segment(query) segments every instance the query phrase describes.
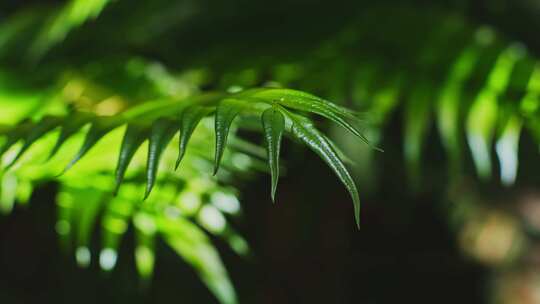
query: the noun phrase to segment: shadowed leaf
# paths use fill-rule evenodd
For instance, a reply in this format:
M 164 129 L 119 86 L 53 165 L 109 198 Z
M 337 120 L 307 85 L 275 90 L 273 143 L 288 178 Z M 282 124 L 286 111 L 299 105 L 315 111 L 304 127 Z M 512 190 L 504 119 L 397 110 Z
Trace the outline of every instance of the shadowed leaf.
M 178 122 L 168 119 L 162 118 L 155 121 L 152 127 L 150 135 L 148 152 L 146 176 L 147 180 L 144 199 L 146 199 L 150 193 L 154 185 L 161 156 L 170 141 L 178 129 Z
M 285 120 L 282 114 L 274 107 L 265 110 L 262 116 L 262 122 L 264 134 L 267 146 L 267 153 L 271 176 L 271 195 L 272 201 L 275 201 L 275 197 L 279 176 L 279 158 L 282 135 L 285 127 Z
M 307 119 L 289 112 L 283 109 L 279 109 L 292 121 L 292 131 L 293 135 L 305 144 L 325 161 L 335 173 L 345 186 L 349 192 L 353 201 L 356 225 L 359 227 L 360 223 L 360 203 L 358 191 L 353 179 L 335 150 L 332 148 L 332 144 L 314 127 L 312 122 Z
M 39 139 L 44 135 L 50 131 L 56 128 L 61 123 L 61 119 L 57 117 L 47 116 L 42 119 L 31 128 L 24 138 L 24 143 L 22 147 L 12 161 L 8 164 L 6 168 L 9 168 L 14 165 L 27 150 Z
M 55 144 L 48 157 L 49 160 L 57 153 L 67 139 L 77 132 L 85 125 L 90 122 L 95 116 L 90 114 L 82 113 L 76 113 L 71 115 L 70 114 L 70 119 L 65 120 L 61 128 L 60 134 Z
M 153 272 L 155 261 L 155 246 L 157 227 L 155 221 L 155 216 L 142 212 L 138 212 L 133 218 L 133 222 L 135 229 L 135 240 L 136 244 L 135 253 L 135 261 L 138 272 L 145 284 L 148 283 Z
M 115 197 L 107 203 L 103 215 L 101 222 L 102 226 L 101 234 L 102 240 L 102 247 L 99 258 L 99 264 L 101 269 L 105 271 L 111 271 L 116 264 L 118 256 L 118 250 L 122 236 L 126 233 L 134 207 L 134 203 L 128 199 L 121 197 Z
M 32 123 L 28 121 L 24 121 L 9 131 L 7 133 L 6 139 L 3 145 L 0 149 L 0 155 L 4 154 L 8 149 L 20 140 L 26 136 L 31 129 L 33 125 Z
M 175 165 L 175 169 L 177 169 L 179 165 L 185 154 L 189 140 L 199 122 L 206 116 L 211 114 L 214 110 L 214 108 L 210 107 L 193 106 L 188 108 L 181 114 L 180 121 L 179 146 L 179 154 Z
M 111 117 L 106 118 L 98 119 L 93 122 L 91 127 L 87 134 L 81 147 L 75 156 L 68 164 L 65 168 L 62 174 L 66 172 L 88 152 L 99 140 L 109 132 L 121 124 L 119 121 Z
M 218 106 L 216 110 L 215 121 L 215 135 L 216 139 L 215 148 L 215 159 L 214 170 L 213 174 L 215 175 L 218 171 L 227 141 L 228 134 L 232 123 L 234 119 L 242 110 L 242 106 L 236 103 L 231 102 L 228 100 L 223 100 Z
M 115 187 L 113 193 L 116 195 L 122 182 L 124 178 L 125 173 L 134 155 L 143 142 L 147 139 L 149 131 L 146 127 L 140 125 L 134 124 L 129 124 L 126 129 L 122 142 L 119 155 L 117 166 L 115 173 Z
M 431 120 L 431 106 L 433 102 L 433 97 L 431 85 L 422 80 L 413 87 L 406 105 L 404 113 L 404 149 L 405 157 L 411 177 L 416 185 L 418 185 L 420 170 L 420 164 L 422 152 L 422 146 L 428 133 Z

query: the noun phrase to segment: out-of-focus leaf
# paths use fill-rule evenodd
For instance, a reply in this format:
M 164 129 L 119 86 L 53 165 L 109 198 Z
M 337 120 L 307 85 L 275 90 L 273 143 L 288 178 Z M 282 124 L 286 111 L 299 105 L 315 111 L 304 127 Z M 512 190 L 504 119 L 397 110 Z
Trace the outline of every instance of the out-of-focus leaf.
M 201 279 L 222 304 L 233 304 L 237 303 L 236 295 L 228 277 L 227 273 L 216 250 L 214 248 L 205 234 L 195 225 L 183 218 L 180 217 L 176 218 L 160 218 L 158 221 L 158 228 L 167 243 L 196 270 Z
M 106 271 L 112 270 L 116 264 L 118 253 L 118 249 L 121 238 L 127 230 L 134 207 L 134 203 L 128 199 L 121 197 L 116 197 L 109 201 L 105 209 L 102 220 L 102 247 L 99 258 L 99 264 L 101 268 Z
M 451 170 L 455 172 L 460 164 L 462 159 L 461 154 L 461 147 L 460 140 L 461 136 L 460 127 L 460 109 L 462 108 L 463 88 L 466 81 L 470 76 L 479 55 L 477 47 L 469 47 L 462 52 L 452 67 L 448 77 L 440 93 L 438 105 L 436 108 L 437 114 L 437 123 L 442 142 L 449 155 L 451 163 Z
M 122 122 L 112 117 L 105 117 L 103 118 L 98 118 L 93 121 L 90 129 L 87 134 L 81 147 L 75 156 L 68 164 L 63 171 L 65 172 L 68 170 L 84 156 L 99 140 L 109 132 L 120 125 Z
M 4 56 L 5 54 L 9 54 L 12 50 L 11 46 L 17 41 L 21 41 L 21 36 L 27 39 L 28 34 L 30 29 L 38 23 L 43 21 L 45 15 L 42 9 L 38 7 L 39 8 L 34 8 L 23 10 L 10 16 L 2 20 L 0 24 L 0 46 L 3 46 L 0 50 L 0 56 Z
M 67 233 L 74 234 L 76 242 L 76 249 L 75 253 L 77 262 L 81 267 L 86 267 L 90 264 L 91 258 L 90 244 L 92 232 L 103 200 L 103 193 L 98 192 L 94 189 L 90 188 L 70 188 L 66 187 L 60 190 L 58 198 L 60 204 L 66 206 L 72 206 L 70 222 L 63 222 L 63 225 L 68 227 Z
M 431 120 L 431 106 L 433 102 L 433 94 L 432 85 L 425 81 L 421 81 L 413 87 L 406 105 L 404 123 L 404 146 L 405 158 L 409 166 L 409 171 L 415 181 L 417 181 L 419 175 L 422 144 L 425 140 L 429 129 L 429 124 Z
M 70 115 L 70 119 L 66 119 L 61 127 L 60 135 L 59 135 L 57 140 L 49 155 L 49 159 L 53 157 L 59 150 L 67 139 L 73 135 L 77 132 L 86 124 L 90 122 L 94 116 L 90 114 L 82 113 L 74 113 Z
M 491 151 L 498 115 L 498 97 L 506 90 L 512 70 L 519 57 L 520 52 L 516 47 L 510 46 L 500 54 L 494 66 L 489 75 L 486 85 L 481 91 L 471 107 L 467 120 L 467 138 L 478 174 L 482 178 L 488 178 L 491 174 Z
M 272 201 L 275 201 L 275 197 L 279 176 L 279 158 L 282 135 L 285 128 L 285 119 L 275 106 L 265 111 L 262 116 L 262 122 L 267 148 L 267 154 L 271 175 L 271 195 Z
M 491 174 L 491 145 L 496 127 L 498 107 L 497 106 L 496 96 L 490 92 L 483 91 L 478 97 L 470 109 L 467 120 L 467 138 L 478 174 L 482 178 L 488 178 Z
M 5 214 L 9 214 L 12 210 L 15 202 L 18 183 L 17 177 L 13 173 L 9 172 L 0 172 L 0 213 Z
M 81 25 L 87 21 L 88 19 L 97 17 L 110 0 L 71 0 L 55 14 L 43 28 L 31 47 L 30 52 L 31 57 L 37 59 L 43 55 L 54 45 L 62 41 L 72 29 Z
M 61 191 L 58 195 L 56 200 L 57 214 L 57 218 L 55 226 L 55 229 L 59 237 L 61 249 L 66 253 L 70 252 L 74 244 L 73 242 L 75 238 L 75 230 L 76 220 L 74 220 L 74 216 L 75 212 L 74 208 L 76 208 L 76 202 L 72 194 L 67 191 Z
M 516 179 L 519 161 L 518 156 L 519 140 L 523 122 L 516 114 L 508 119 L 504 127 L 501 135 L 497 141 L 496 146 L 496 150 L 500 165 L 500 177 L 503 184 L 507 186 L 513 185 Z
M 57 127 L 61 123 L 61 119 L 57 117 L 46 116 L 33 126 L 29 131 L 24 138 L 24 143 L 23 145 L 16 155 L 7 166 L 8 168 L 14 165 L 19 159 L 32 145 L 36 141 L 44 135 L 53 129 Z
M 139 212 L 133 217 L 133 221 L 135 228 L 135 261 L 138 272 L 142 279 L 146 282 L 149 280 L 153 272 L 155 261 L 155 243 L 157 228 L 154 216 L 143 212 Z
M 25 136 L 31 131 L 33 124 L 27 121 L 26 121 L 21 123 L 12 129 L 8 131 L 6 138 L 1 148 L 0 149 L 0 155 L 4 154 L 11 147 Z

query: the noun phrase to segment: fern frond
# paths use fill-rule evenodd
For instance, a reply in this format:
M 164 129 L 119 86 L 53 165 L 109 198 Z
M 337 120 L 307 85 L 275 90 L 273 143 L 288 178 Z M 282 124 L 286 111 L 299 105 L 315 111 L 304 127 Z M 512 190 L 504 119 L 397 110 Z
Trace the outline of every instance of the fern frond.
M 470 154 L 478 177 L 486 179 L 492 176 L 493 159 L 491 151 L 495 148 L 500 165 L 500 175 L 504 184 L 511 185 L 517 173 L 518 147 L 515 142 L 522 132 L 538 133 L 537 112 L 540 101 L 538 80 L 540 61 L 528 52 L 523 44 L 511 41 L 490 27 L 476 25 L 463 17 L 435 10 L 428 14 L 413 11 L 407 6 L 390 7 L 383 4 L 364 11 L 360 18 L 339 34 L 325 41 L 314 51 L 303 50 L 302 55 L 278 57 L 246 50 L 245 62 L 229 66 L 221 75 L 227 84 L 243 85 L 240 75 L 249 70 L 257 82 L 268 78 L 278 85 L 293 87 L 327 96 L 338 103 L 362 111 L 371 131 L 379 138 L 383 128 L 399 111 L 403 116 L 404 157 L 411 177 L 418 181 L 425 142 L 435 126 L 450 162 L 449 169 L 453 175 L 463 173 L 466 152 Z M 333 121 L 359 136 L 352 126 L 331 115 L 338 113 L 344 117 L 359 116 L 354 112 L 327 107 L 316 98 L 306 97 L 314 101 L 304 105 L 289 96 L 289 100 L 281 104 L 299 111 L 309 111 Z M 507 116 L 521 118 L 522 122 L 506 127 Z M 378 17 L 382 15 L 393 21 L 382 24 Z M 272 61 L 260 63 L 257 59 L 272 56 Z M 231 75 L 238 75 L 236 81 L 230 81 Z M 254 96 L 274 94 L 269 91 Z M 217 61 L 222 63 L 226 58 Z

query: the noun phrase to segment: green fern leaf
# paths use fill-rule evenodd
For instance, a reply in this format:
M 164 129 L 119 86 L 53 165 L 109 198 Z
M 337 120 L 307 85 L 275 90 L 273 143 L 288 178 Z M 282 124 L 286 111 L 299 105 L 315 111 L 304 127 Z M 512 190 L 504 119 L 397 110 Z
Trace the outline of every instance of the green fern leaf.
M 242 111 L 243 107 L 239 104 L 229 99 L 224 99 L 218 106 L 216 110 L 215 119 L 215 157 L 214 170 L 213 175 L 217 174 L 224 151 L 227 141 L 227 139 L 231 124 L 238 114 Z
M 461 112 L 464 104 L 463 99 L 463 88 L 467 79 L 469 78 L 474 68 L 480 54 L 477 46 L 465 48 L 452 65 L 449 75 L 441 90 L 439 100 L 435 109 L 437 113 L 437 123 L 441 141 L 449 155 L 451 171 L 455 174 L 462 162 L 460 118 Z
M 112 117 L 107 117 L 103 118 L 97 118 L 93 121 L 90 129 L 87 134 L 81 147 L 75 156 L 68 164 L 65 168 L 63 172 L 64 173 L 70 169 L 74 165 L 96 144 L 99 140 L 109 132 L 120 125 L 121 125 L 121 121 Z
M 254 98 L 259 98 L 271 103 L 277 103 L 286 107 L 298 110 L 317 114 L 331 120 L 349 131 L 369 145 L 369 140 L 354 126 L 345 119 L 358 120 L 354 112 L 336 105 L 310 94 L 298 91 L 287 89 L 267 89 L 265 90 L 259 90 L 250 95 Z
M 502 182 L 505 186 L 509 186 L 513 185 L 516 179 L 517 175 L 519 160 L 518 155 L 520 135 L 522 131 L 523 123 L 522 119 L 516 115 L 509 118 L 503 127 L 501 134 L 496 143 L 496 151 L 500 165 L 500 177 Z
M 130 201 L 122 197 L 115 197 L 107 203 L 102 220 L 102 228 L 101 232 L 102 242 L 102 248 L 99 257 L 99 264 L 101 269 L 105 271 L 111 271 L 116 264 L 118 253 L 118 249 L 122 236 L 126 233 L 132 213 L 135 205 Z
M 179 127 L 176 121 L 164 118 L 160 118 L 153 123 L 150 135 L 148 152 L 146 178 L 147 177 L 146 189 L 145 191 L 144 200 L 148 197 L 154 185 L 161 156 L 167 145 L 177 131 Z
M 433 102 L 433 96 L 432 87 L 425 81 L 421 81 L 413 87 L 404 112 L 404 146 L 405 158 L 407 162 L 411 176 L 416 185 L 418 184 L 420 162 L 422 153 L 422 145 L 425 140 L 430 127 L 431 117 L 431 106 Z
M 184 110 L 181 115 L 180 120 L 179 148 L 179 152 L 175 167 L 176 170 L 179 167 L 180 163 L 184 156 L 187 149 L 188 142 L 196 127 L 203 117 L 210 115 L 215 109 L 211 107 L 193 106 Z
M 138 149 L 142 144 L 148 137 L 149 131 L 147 127 L 141 125 L 135 124 L 129 124 L 126 129 L 122 142 L 121 146 L 115 174 L 115 187 L 113 193 L 116 195 L 122 182 L 124 178 L 125 173 L 133 157 Z
M 360 228 L 360 201 L 358 191 L 352 177 L 334 149 L 327 139 L 314 127 L 312 122 L 306 118 L 293 114 L 282 108 L 279 110 L 288 118 L 293 122 L 291 128 L 294 136 L 304 143 L 324 160 L 330 167 L 342 182 L 348 191 L 353 201 L 356 225 Z
M 357 117 L 358 113 L 311 94 L 301 91 L 289 89 L 281 89 L 264 88 L 260 89 L 246 90 L 244 94 L 251 97 L 258 98 L 271 102 L 277 102 L 284 106 L 298 110 L 311 112 L 312 110 L 323 111 L 329 111 L 342 116 L 352 119 L 358 119 Z
M 156 231 L 157 229 L 155 221 L 155 217 L 144 212 L 138 212 L 133 218 L 133 222 L 135 229 L 135 240 L 136 244 L 135 253 L 135 261 L 138 273 L 145 282 L 148 282 L 153 272 L 155 261 L 155 251 Z
M 7 131 L 7 134 L 6 139 L 3 145 L 0 149 L 0 155 L 4 154 L 11 147 L 20 140 L 26 136 L 31 130 L 33 125 L 30 121 L 25 121 L 23 122 L 11 129 Z
M 50 131 L 58 127 L 61 122 L 61 118 L 50 116 L 46 116 L 33 126 L 29 131 L 24 138 L 24 143 L 22 147 L 17 154 L 5 168 L 9 168 L 14 165 L 27 150 L 29 148 L 39 139 L 44 135 Z
M 78 264 L 83 267 L 87 267 L 91 260 L 90 244 L 92 232 L 103 201 L 103 193 L 96 193 L 95 189 L 84 188 L 80 189 L 68 189 L 66 190 L 72 198 L 76 198 L 84 201 L 72 202 L 70 203 L 75 205 L 72 226 L 77 227 L 73 231 L 76 235 L 76 259 Z
M 44 25 L 42 29 L 30 50 L 30 56 L 34 59 L 38 59 L 42 56 L 54 45 L 62 41 L 71 30 L 85 23 L 88 19 L 97 17 L 104 8 L 108 4 L 109 0 L 71 0 L 54 15 L 47 24 Z
M 60 149 L 68 138 L 69 138 L 76 133 L 85 125 L 95 119 L 94 115 L 86 113 L 70 113 L 70 119 L 65 120 L 61 128 L 60 134 L 57 139 L 55 144 L 49 153 L 48 159 L 51 159 Z
M 275 197 L 279 176 L 279 158 L 282 135 L 285 128 L 285 117 L 274 107 L 272 107 L 263 112 L 262 117 L 262 122 L 267 148 L 267 153 L 271 176 L 271 195 L 272 201 L 275 201 Z

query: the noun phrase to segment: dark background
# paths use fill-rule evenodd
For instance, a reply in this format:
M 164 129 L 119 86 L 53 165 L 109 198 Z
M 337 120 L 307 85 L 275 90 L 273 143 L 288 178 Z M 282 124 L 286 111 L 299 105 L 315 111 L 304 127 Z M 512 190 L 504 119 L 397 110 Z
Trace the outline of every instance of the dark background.
M 223 242 L 216 240 L 225 264 L 238 291 L 241 303 L 391 303 L 412 301 L 416 303 L 485 303 L 488 294 L 489 270 L 462 255 L 456 243 L 455 236 L 449 231 L 444 209 L 441 205 L 443 190 L 429 187 L 421 193 L 412 194 L 405 181 L 405 169 L 399 158 L 400 150 L 384 152 L 382 172 L 384 187 L 367 197 L 363 197 L 362 229 L 355 229 L 349 196 L 327 167 L 313 154 L 297 155 L 288 142 L 284 153 L 289 172 L 280 182 L 276 205 L 272 204 L 267 194 L 269 181 L 265 175 L 242 186 L 243 218 L 235 221 L 239 232 L 247 238 L 253 251 L 252 258 L 245 260 L 232 253 Z M 158 246 L 155 274 L 149 288 L 141 288 L 134 268 L 132 236 L 128 234 L 124 239 L 117 267 L 111 274 L 103 274 L 94 262 L 90 269 L 78 269 L 72 255 L 60 252 L 54 227 L 55 221 L 54 185 L 50 184 L 35 192 L 28 209 L 18 209 L 10 216 L 0 220 L 0 270 L 1 297 L 4 303 L 39 303 L 45 299 L 51 303 L 164 303 L 172 301 L 188 303 L 215 303 L 211 295 L 190 268 L 165 243 Z M 399 138 L 390 136 L 387 145 L 399 147 Z M 426 162 L 436 164 L 439 157 L 426 157 Z M 99 243 L 95 238 L 96 251 Z

